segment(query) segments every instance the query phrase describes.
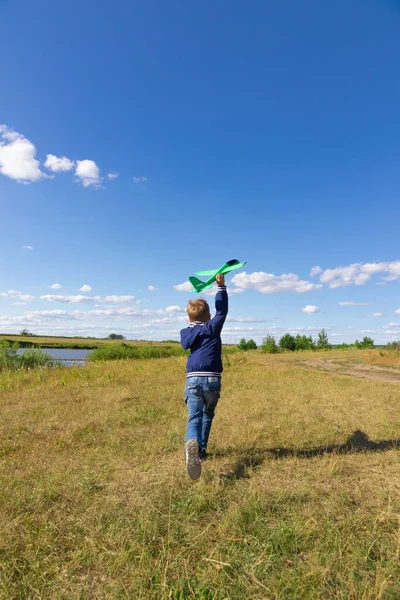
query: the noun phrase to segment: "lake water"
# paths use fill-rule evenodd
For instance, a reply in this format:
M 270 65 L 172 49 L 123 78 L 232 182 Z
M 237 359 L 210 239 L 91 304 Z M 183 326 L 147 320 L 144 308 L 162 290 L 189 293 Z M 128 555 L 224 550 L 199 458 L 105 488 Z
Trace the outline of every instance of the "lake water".
M 70 366 L 77 365 L 81 366 L 85 364 L 86 359 L 91 350 L 87 349 L 69 349 L 47 348 L 44 347 L 40 349 L 46 353 L 52 356 L 56 360 L 61 362 L 65 366 Z M 18 351 L 22 353 L 27 349 L 23 348 L 20 348 Z

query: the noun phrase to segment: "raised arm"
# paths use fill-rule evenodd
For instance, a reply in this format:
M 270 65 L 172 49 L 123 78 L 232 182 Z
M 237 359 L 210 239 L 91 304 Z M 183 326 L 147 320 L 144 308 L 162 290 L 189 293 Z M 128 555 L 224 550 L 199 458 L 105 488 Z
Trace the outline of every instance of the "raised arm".
M 210 326 L 215 333 L 220 333 L 224 324 L 226 317 L 228 313 L 228 296 L 227 291 L 225 285 L 224 275 L 218 274 L 216 278 L 216 282 L 218 286 L 218 290 L 215 298 L 215 302 L 216 314 L 210 322 Z

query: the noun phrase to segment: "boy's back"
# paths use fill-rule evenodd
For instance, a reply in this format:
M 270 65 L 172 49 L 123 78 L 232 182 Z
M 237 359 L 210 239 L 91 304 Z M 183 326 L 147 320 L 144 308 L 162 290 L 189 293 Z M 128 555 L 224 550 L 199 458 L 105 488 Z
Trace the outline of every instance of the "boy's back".
M 223 368 L 221 356 L 222 349 L 221 340 L 221 333 L 228 311 L 228 295 L 225 286 L 220 286 L 216 295 L 215 302 L 216 314 L 213 319 L 207 322 L 195 320 L 190 322 L 189 326 L 181 331 L 181 343 L 184 349 L 190 349 L 191 353 L 187 362 L 187 377 L 194 376 L 220 376 L 222 372 Z

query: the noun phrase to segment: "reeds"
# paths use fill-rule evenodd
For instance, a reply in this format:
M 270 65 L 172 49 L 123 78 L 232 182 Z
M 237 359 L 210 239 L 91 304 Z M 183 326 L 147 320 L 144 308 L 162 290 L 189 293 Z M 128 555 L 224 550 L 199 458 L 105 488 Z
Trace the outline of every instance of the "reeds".
M 31 369 L 41 367 L 53 367 L 57 362 L 48 354 L 44 352 L 39 348 L 28 348 L 23 351 L 25 352 L 18 352 L 20 348 L 18 343 L 16 342 L 11 343 L 6 341 L 0 341 L 0 371 L 12 370 L 13 371 L 23 369 Z

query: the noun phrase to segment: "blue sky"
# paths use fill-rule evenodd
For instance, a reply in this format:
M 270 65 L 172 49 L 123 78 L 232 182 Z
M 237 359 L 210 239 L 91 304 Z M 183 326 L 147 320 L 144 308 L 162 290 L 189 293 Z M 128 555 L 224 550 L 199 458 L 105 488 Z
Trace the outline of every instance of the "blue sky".
M 399 164 L 400 152 L 400 4 L 394 0 L 280 1 L 163 2 L 90 0 L 56 3 L 45 0 L 0 0 L 2 74 L 0 101 L 0 331 L 104 336 L 116 331 L 130 338 L 175 339 L 186 320 L 185 307 L 191 293 L 177 289 L 194 271 L 215 268 L 232 257 L 248 261 L 245 271 L 229 277 L 230 317 L 223 334 L 226 342 L 299 331 L 313 334 L 325 326 L 332 342 L 350 341 L 368 335 L 380 343 L 400 338 Z

